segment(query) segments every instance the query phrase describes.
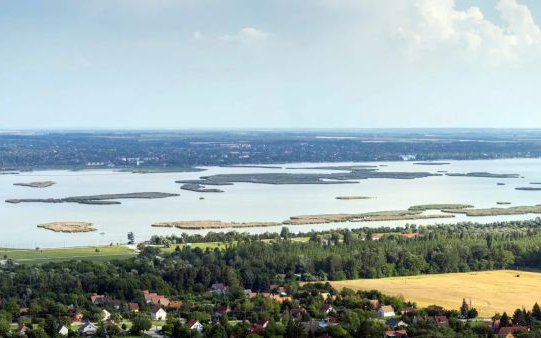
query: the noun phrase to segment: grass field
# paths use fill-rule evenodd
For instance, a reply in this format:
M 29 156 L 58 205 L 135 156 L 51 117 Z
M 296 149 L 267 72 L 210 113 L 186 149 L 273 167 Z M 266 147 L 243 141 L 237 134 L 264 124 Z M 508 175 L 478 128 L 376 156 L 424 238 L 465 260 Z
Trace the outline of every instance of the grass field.
M 421 307 L 436 304 L 449 309 L 458 309 L 464 297 L 469 303 L 471 297 L 472 306 L 478 309 L 480 316 L 492 317 L 496 312 L 502 313 L 506 311 L 510 316 L 518 308 L 524 307 L 530 310 L 535 302 L 541 303 L 541 273 L 505 270 L 494 271 L 415 276 L 405 277 L 397 277 L 378 279 L 366 279 L 330 282 L 337 290 L 345 287 L 353 289 L 362 289 L 366 290 L 375 289 L 389 295 L 402 296 L 407 300 L 416 302 Z
M 133 257 L 136 253 L 125 246 L 100 246 L 98 252 L 96 252 L 96 247 L 81 247 L 65 248 L 43 249 L 38 250 L 32 249 L 0 249 L 0 259 L 12 259 L 18 263 L 30 264 L 54 262 L 70 260 L 74 259 L 78 260 L 103 261 Z
M 223 242 L 201 242 L 199 243 L 191 243 L 190 246 L 192 248 L 199 248 L 203 250 L 208 248 L 212 250 L 216 248 L 222 249 L 226 248 L 228 244 Z M 184 244 L 172 244 L 168 249 L 163 246 L 159 246 L 163 252 L 173 252 L 176 248 L 178 246 L 183 249 Z M 291 238 L 291 241 L 300 242 L 307 242 L 309 239 L 309 237 L 297 237 L 295 238 Z M 273 240 L 268 239 L 260 240 L 265 243 L 269 243 Z M 231 244 L 235 245 L 238 242 L 234 241 Z

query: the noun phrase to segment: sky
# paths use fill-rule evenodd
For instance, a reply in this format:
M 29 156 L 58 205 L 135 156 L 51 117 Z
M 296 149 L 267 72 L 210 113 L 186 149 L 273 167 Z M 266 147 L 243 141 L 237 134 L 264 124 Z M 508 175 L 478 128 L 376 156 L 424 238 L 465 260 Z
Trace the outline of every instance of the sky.
M 210 0 L 0 0 L 0 129 L 169 128 L 415 128 L 439 127 L 541 128 L 541 0 Z

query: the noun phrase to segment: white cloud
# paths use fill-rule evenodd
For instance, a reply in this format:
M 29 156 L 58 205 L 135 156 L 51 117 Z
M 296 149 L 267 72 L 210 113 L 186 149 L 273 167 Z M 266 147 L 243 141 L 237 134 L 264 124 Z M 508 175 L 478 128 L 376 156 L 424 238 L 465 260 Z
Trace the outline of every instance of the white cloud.
M 200 32 L 196 31 L 192 33 L 192 38 L 195 40 L 200 40 L 202 38 L 202 34 Z
M 264 41 L 268 39 L 270 35 L 266 32 L 257 29 L 252 27 L 246 27 L 239 30 L 236 34 L 232 35 L 226 35 L 222 37 L 223 40 L 232 41 L 237 41 L 246 44 L 256 44 Z
M 458 57 L 471 61 L 478 60 L 492 64 L 498 64 L 511 62 L 516 63 L 541 56 L 541 30 L 535 23 L 528 7 L 519 4 L 514 0 L 500 0 L 496 7 L 500 14 L 503 25 L 498 25 L 485 18 L 481 10 L 477 7 L 471 7 L 465 10 L 457 10 L 454 0 L 419 0 L 412 1 L 408 13 L 396 29 L 396 35 L 403 43 L 404 50 L 408 56 L 414 59 L 421 57 L 427 54 L 432 55 Z

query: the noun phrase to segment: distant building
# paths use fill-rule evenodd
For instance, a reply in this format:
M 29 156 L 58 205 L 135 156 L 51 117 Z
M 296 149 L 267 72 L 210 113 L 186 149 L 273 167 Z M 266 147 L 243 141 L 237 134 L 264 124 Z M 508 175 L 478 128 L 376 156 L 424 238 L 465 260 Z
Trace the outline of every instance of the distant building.
M 151 319 L 154 320 L 162 321 L 166 320 L 167 314 L 167 313 L 163 308 L 156 306 L 152 308 L 150 315 L 151 315 Z
M 396 315 L 392 306 L 381 306 L 378 310 L 378 316 L 382 317 L 383 318 L 392 317 Z
M 188 321 L 187 324 L 188 329 L 197 331 L 197 332 L 201 333 L 203 330 L 203 326 L 198 320 L 192 319 Z

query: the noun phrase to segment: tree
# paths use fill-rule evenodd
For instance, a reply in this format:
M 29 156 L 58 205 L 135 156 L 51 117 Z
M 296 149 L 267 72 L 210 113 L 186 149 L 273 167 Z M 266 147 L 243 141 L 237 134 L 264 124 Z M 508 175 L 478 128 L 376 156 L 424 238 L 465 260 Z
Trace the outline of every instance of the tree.
M 464 297 L 463 300 L 462 304 L 460 308 L 460 311 L 461 315 L 466 316 L 467 316 L 469 311 L 469 307 Z
M 506 312 L 504 312 L 501 317 L 500 322 L 500 327 L 505 327 L 510 326 L 509 321 L 509 317 Z
M 532 310 L 532 315 L 536 320 L 540 320 L 541 322 L 541 309 L 537 302 L 536 302 L 533 307 Z
M 135 316 L 132 321 L 132 327 L 131 329 L 132 333 L 137 334 L 137 335 L 141 333 L 143 331 L 149 330 L 150 329 L 152 325 L 151 321 L 149 317 L 143 314 L 138 314 L 140 315 Z
M 9 335 L 10 329 L 10 323 L 6 320 L 2 318 L 0 320 L 0 336 L 2 337 L 6 337 Z

